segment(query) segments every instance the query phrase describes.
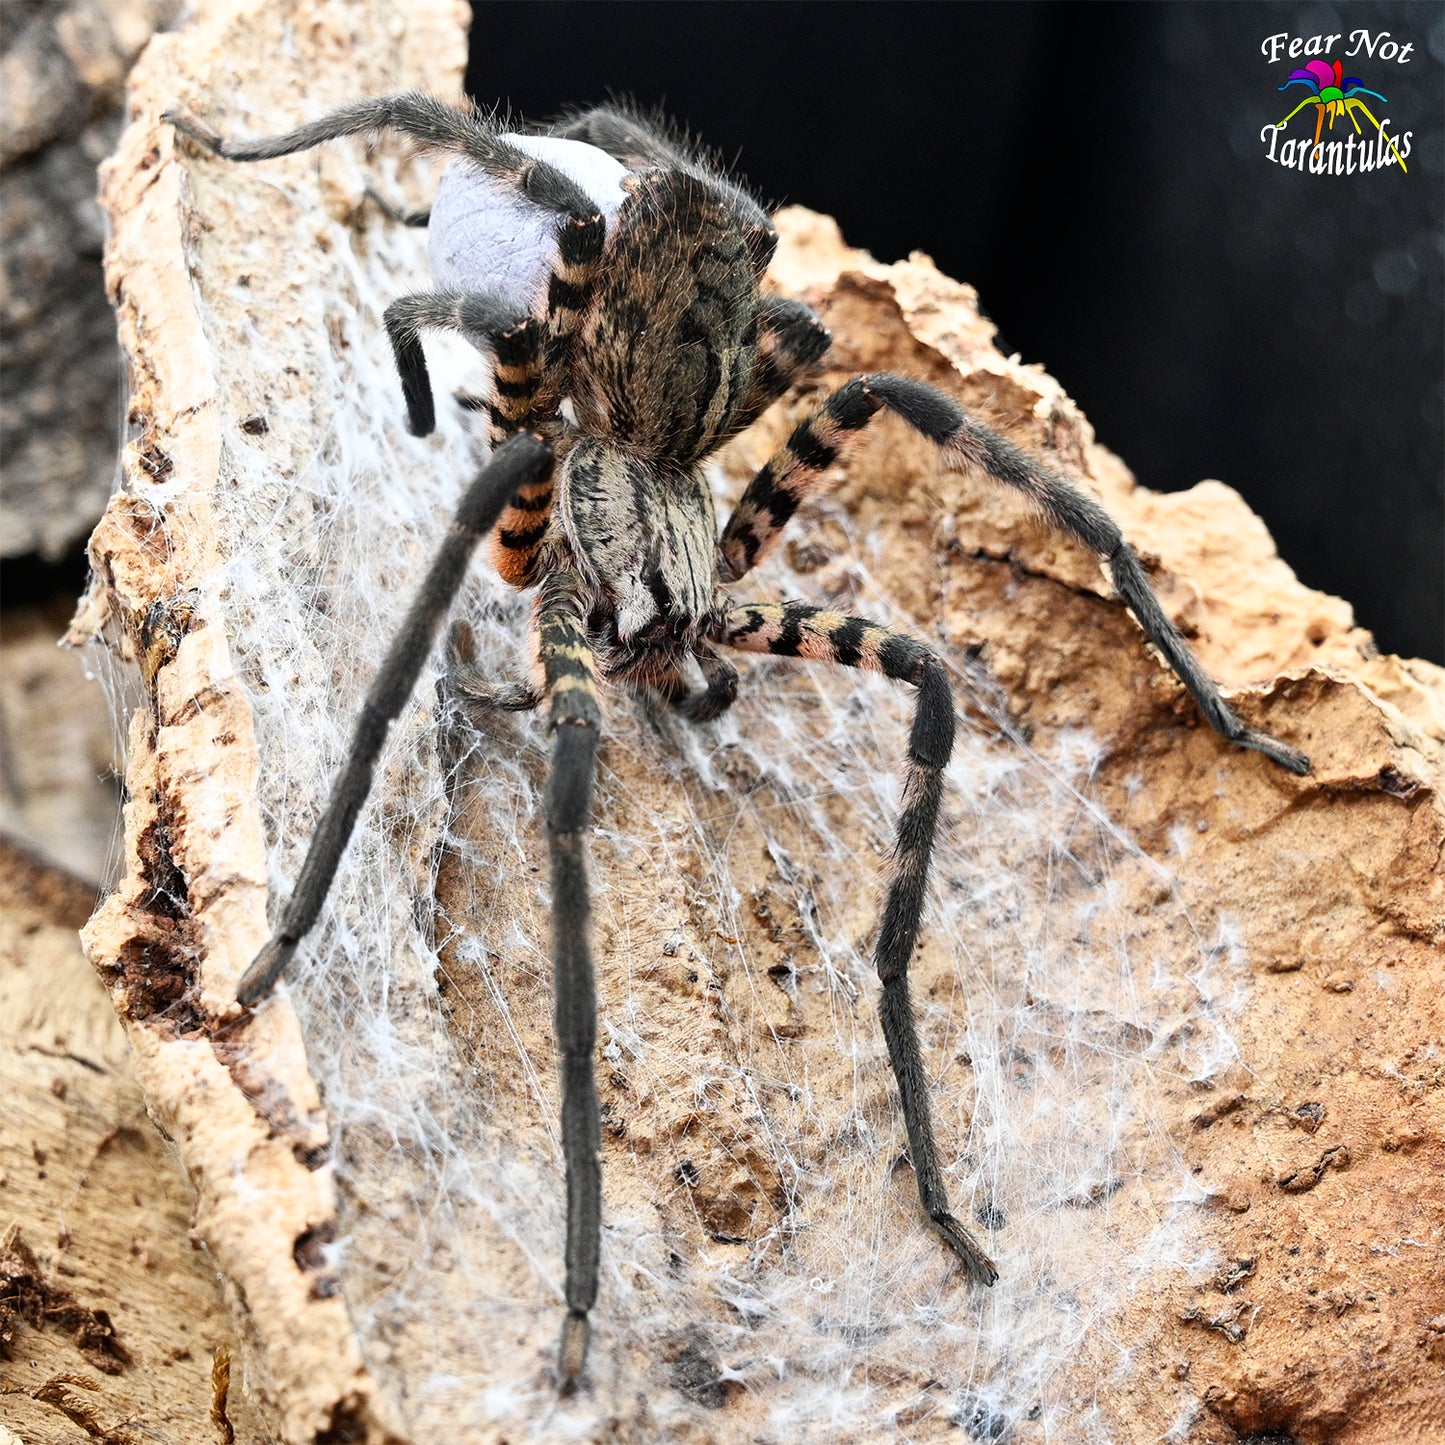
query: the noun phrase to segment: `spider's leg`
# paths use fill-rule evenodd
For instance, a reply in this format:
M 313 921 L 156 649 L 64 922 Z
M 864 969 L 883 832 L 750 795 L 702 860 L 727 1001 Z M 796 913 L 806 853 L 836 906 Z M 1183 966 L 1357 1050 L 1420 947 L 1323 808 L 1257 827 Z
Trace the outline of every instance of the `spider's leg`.
M 504 581 L 518 589 L 524 589 L 538 582 L 541 568 L 543 543 L 549 529 L 553 504 L 553 480 L 550 474 L 519 488 L 500 517 L 497 527 L 488 539 L 488 559 Z
M 531 316 L 518 317 L 513 309 L 482 293 L 419 293 L 399 299 L 386 309 L 385 318 L 405 396 L 411 429 L 416 435 L 428 435 L 435 423 L 434 401 L 420 336 L 422 328 L 455 329 L 492 353 L 493 367 L 487 396 L 476 400 L 473 408 L 487 412 L 490 438 L 495 446 L 550 414 L 547 361 L 544 355 L 544 323 Z M 537 580 L 537 568 L 552 509 L 553 483 L 550 472 L 520 487 L 503 512 L 489 539 L 489 558 L 502 578 L 515 587 L 526 588 Z
M 547 301 L 549 363 L 563 361 L 572 336 L 580 322 L 606 239 L 605 219 L 587 193 L 558 167 L 532 156 L 506 139 L 495 123 L 474 106 L 453 107 L 431 96 L 415 92 L 357 101 L 315 121 L 278 136 L 247 141 L 222 139 L 193 117 L 175 110 L 164 113 L 173 126 L 220 156 L 237 161 L 268 160 L 307 149 L 333 139 L 395 129 L 426 147 L 464 156 L 487 175 L 507 185 L 532 204 L 557 214 L 558 263 L 553 269 Z
M 438 629 L 463 582 L 471 553 L 519 488 L 552 471 L 551 448 L 533 436 L 520 435 L 492 456 L 464 495 L 455 518 L 371 686 L 356 725 L 346 762 L 335 784 L 276 932 L 244 974 L 236 993 L 241 1004 L 254 1005 L 272 989 L 318 915 L 371 784 L 374 769 L 390 725 L 409 699 Z
M 819 411 L 796 427 L 786 443 L 771 456 L 749 484 L 725 526 L 719 544 L 719 571 L 722 582 L 732 582 L 747 574 L 775 546 L 785 526 L 802 502 L 822 491 L 826 484 L 824 473 L 835 461 L 850 435 L 864 428 L 881 407 L 857 378 L 834 393 Z
M 749 424 L 822 359 L 831 343 L 831 334 L 817 314 L 801 302 L 767 296 L 760 303 L 760 332 L 757 365 L 751 389 L 735 423 L 739 430 Z
M 498 126 L 473 105 L 454 107 L 430 95 L 414 92 L 356 101 L 314 121 L 277 136 L 246 140 L 222 138 L 184 111 L 168 110 L 162 118 L 216 154 L 234 161 L 256 161 L 272 159 L 309 149 L 333 139 L 395 130 L 428 148 L 465 156 L 487 174 L 506 183 L 535 205 L 568 216 L 590 217 L 597 208 L 579 186 L 554 165 L 535 158 L 503 138 Z
M 650 167 L 677 167 L 688 160 L 683 150 L 667 132 L 665 127 L 657 125 L 621 106 L 615 105 L 598 105 L 565 116 L 549 127 L 551 134 L 596 146 L 632 170 Z
M 411 432 L 419 437 L 429 435 L 435 426 L 434 400 L 420 335 L 423 329 L 455 330 L 491 353 L 494 360 L 492 388 L 495 397 L 487 409 L 497 431 L 510 435 L 531 420 L 543 376 L 543 326 L 538 320 L 485 293 L 425 292 L 404 296 L 387 307 L 384 318 L 406 402 Z
M 660 167 L 684 172 L 703 182 L 735 219 L 747 245 L 759 279 L 766 270 L 777 245 L 777 233 L 769 214 L 750 193 L 731 179 L 705 155 L 662 125 L 622 105 L 601 105 L 570 115 L 550 128 L 551 134 L 596 146 L 632 170 Z
M 587 643 L 582 583 L 577 574 L 563 571 L 550 576 L 538 600 L 538 651 L 549 701 L 553 748 L 545 800 L 545 814 L 551 863 L 555 1012 L 562 1094 L 562 1135 L 567 1184 L 566 1313 L 559 1352 L 558 1383 L 564 1395 L 577 1387 L 584 1366 L 589 1336 L 588 1317 L 598 1289 L 601 1192 L 599 1108 L 595 1084 L 596 995 L 590 937 L 590 905 L 583 840 L 589 821 L 600 719 L 593 662 Z
M 453 329 L 492 353 L 493 365 L 488 395 L 473 402 L 472 409 L 486 411 L 493 445 L 546 419 L 555 409 L 557 386 L 547 384 L 551 369 L 544 323 L 531 316 L 518 317 L 513 309 L 483 293 L 419 293 L 398 299 L 387 308 L 385 316 L 414 434 L 427 435 L 435 424 L 434 402 L 420 335 L 422 328 Z M 533 585 L 552 510 L 553 484 L 550 473 L 520 488 L 503 513 L 489 540 L 490 560 L 505 581 L 520 589 Z
M 1124 539 L 1116 523 L 1095 500 L 991 430 L 971 420 L 955 401 L 928 385 L 882 372 L 850 380 L 799 426 L 752 480 L 726 526 L 720 544 L 720 575 L 727 582 L 743 575 L 772 547 L 800 503 L 826 487 L 826 473 L 845 444 L 885 407 L 939 447 L 949 465 L 974 469 L 1023 493 L 1053 525 L 1087 545 L 1108 563 L 1113 584 L 1145 632 L 1192 695 L 1210 726 L 1227 740 L 1259 752 L 1299 776 L 1311 769 L 1307 756 L 1264 733 L 1247 727 L 1226 703 L 1163 610 L 1132 547 Z
M 951 1213 L 932 1127 L 927 1074 L 919 1045 L 908 987 L 908 966 L 918 935 L 943 786 L 943 772 L 953 748 L 955 719 L 952 695 L 943 665 L 926 646 L 907 635 L 843 613 L 799 603 L 767 603 L 730 608 L 712 635 L 724 645 L 745 651 L 819 660 L 877 671 L 917 688 L 915 715 L 909 739 L 903 810 L 897 824 L 891 876 L 875 953 L 875 965 L 882 985 L 880 1017 L 900 1095 L 920 1199 L 933 1225 L 955 1251 L 973 1280 L 988 1286 L 997 1280 L 997 1269 L 972 1235 Z
M 1363 102 L 1359 102 L 1360 109 L 1364 111 L 1367 117 L 1376 127 L 1379 134 L 1385 139 L 1392 154 L 1397 162 L 1401 165 L 1402 171 L 1408 174 L 1408 170 L 1397 148 L 1395 139 L 1384 132 L 1380 122 Z
M 388 219 L 408 227 L 415 228 L 427 227 L 430 220 L 430 209 L 410 211 L 399 208 L 377 191 L 368 181 L 364 187 L 364 195 L 375 204 Z
M 488 680 L 473 668 L 464 666 L 450 681 L 449 692 L 475 723 L 483 713 L 499 711 L 516 712 L 532 711 L 540 704 L 541 696 L 535 688 L 524 682 L 496 682 Z
M 1316 103 L 1315 97 L 1312 95 L 1302 101 L 1285 117 L 1278 124 L 1278 128 L 1282 129 L 1287 125 L 1288 121 L 1302 109 L 1309 104 Z

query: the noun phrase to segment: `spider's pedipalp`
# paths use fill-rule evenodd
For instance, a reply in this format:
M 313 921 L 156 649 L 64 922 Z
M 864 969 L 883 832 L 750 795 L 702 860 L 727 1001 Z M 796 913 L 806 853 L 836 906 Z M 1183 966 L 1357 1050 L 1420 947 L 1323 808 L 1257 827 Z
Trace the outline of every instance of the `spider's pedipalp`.
M 676 674 L 660 687 L 666 700 L 691 722 L 702 723 L 714 721 L 732 707 L 737 697 L 740 676 L 732 663 L 715 652 L 712 647 L 703 642 L 696 650 L 695 655 L 703 673 L 705 685 L 703 692 L 689 692 L 680 674 Z
M 781 298 L 763 298 L 759 308 L 760 333 L 756 369 L 749 396 L 735 425 L 740 428 L 749 424 L 822 360 L 831 343 L 831 334 L 816 313 L 802 303 Z

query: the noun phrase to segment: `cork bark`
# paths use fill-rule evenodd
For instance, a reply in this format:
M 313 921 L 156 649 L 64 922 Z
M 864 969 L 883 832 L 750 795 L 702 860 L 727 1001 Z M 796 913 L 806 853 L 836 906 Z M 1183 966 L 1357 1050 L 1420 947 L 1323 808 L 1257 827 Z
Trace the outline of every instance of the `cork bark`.
M 893 369 L 940 385 L 1021 446 L 1044 453 L 1097 494 L 1144 556 L 1165 606 L 1249 721 L 1308 751 L 1315 771 L 1299 780 L 1226 748 L 1155 658 L 1091 557 L 1040 528 L 1012 499 L 954 471 L 900 427 L 877 425 L 849 458 L 837 493 L 848 527 L 885 557 L 889 597 L 913 629 L 979 659 L 1017 727 L 1041 753 L 1080 727 L 1099 741 L 1096 796 L 1147 853 L 1166 857 L 1176 820 L 1192 819 L 1191 887 L 1237 922 L 1249 957 L 1250 988 L 1234 1029 L 1240 1062 L 1157 1100 L 1157 1121 L 1208 1191 L 1212 1246 L 1227 1263 L 1209 1284 L 1142 1289 L 1113 1328 L 1131 1364 L 1092 1392 L 1122 1435 L 1155 1439 L 1188 1413 L 1184 1438 L 1215 1445 L 1258 1434 L 1353 1444 L 1436 1439 L 1444 1429 L 1445 1289 L 1439 1269 L 1445 1137 L 1441 1095 L 1445 686 L 1438 668 L 1378 654 L 1343 602 L 1302 588 L 1238 496 L 1216 481 L 1167 497 L 1141 489 L 1047 372 L 999 353 L 973 293 L 918 256 L 888 267 L 848 248 L 826 218 L 790 209 L 770 284 L 817 307 L 836 338 L 821 386 L 863 370 Z M 236 979 L 267 936 L 267 873 L 250 702 L 235 668 L 217 581 L 237 539 L 223 535 L 223 430 L 248 418 L 251 391 L 220 380 L 196 297 L 268 284 L 248 259 L 266 253 L 267 216 L 190 182 L 193 159 L 159 115 L 178 99 L 207 114 L 237 93 L 279 107 L 302 66 L 313 107 L 409 84 L 454 94 L 465 49 L 457 5 L 213 0 L 184 31 L 155 40 L 132 78 L 131 123 L 102 181 L 113 230 L 106 275 L 133 381 L 125 481 L 90 544 L 97 578 L 71 630 L 74 641 L 106 633 L 136 667 L 143 700 L 129 718 L 124 879 L 85 928 L 85 943 L 124 1025 L 141 1089 L 195 1189 L 192 1231 L 219 1268 L 240 1341 L 235 1379 L 286 1441 L 419 1439 L 402 1404 L 420 1366 L 510 1380 L 523 1359 L 542 1400 L 557 1307 L 541 1299 L 520 1342 L 427 1338 L 424 1321 L 408 1321 L 382 1354 L 368 1354 L 349 1304 L 376 1284 L 336 1278 L 337 1184 L 328 1151 L 331 1125 L 308 1068 L 304 1034 L 284 993 L 245 1021 L 231 1002 Z M 745 1100 L 723 1097 L 736 1120 L 689 1160 L 692 1194 L 678 1205 L 677 1119 L 637 1096 L 618 1068 L 603 1074 L 609 1208 L 657 1211 L 682 1239 L 749 1239 L 785 1204 L 752 1148 Z M 662 966 L 630 975 L 621 959 L 676 957 L 657 899 L 689 918 L 688 878 L 642 859 L 598 947 L 604 1009 L 634 987 L 654 1029 L 703 1039 L 744 981 L 715 962 L 708 1000 Z M 669 1389 L 701 1409 L 709 1439 L 758 1439 L 770 1428 L 765 1394 L 729 1387 L 681 1314 L 668 1374 L 616 1347 L 626 1389 L 586 1437 L 653 1439 Z M 525 1143 L 527 1098 L 513 1077 L 489 1077 L 487 1042 L 499 1024 L 516 1031 L 538 1075 L 552 1074 L 549 1000 L 519 989 L 504 1021 L 481 978 L 451 967 L 444 996 L 454 1040 L 504 1124 Z M 725 849 L 756 973 L 786 959 L 790 930 L 769 869 L 739 827 Z M 602 821 L 610 838 L 694 816 L 699 800 L 622 754 Z M 360 206 L 360 169 L 326 164 L 295 173 L 293 201 L 345 222 Z M 790 563 L 831 596 L 850 596 L 850 570 L 837 523 L 794 541 Z M 725 460 L 732 495 L 807 405 L 795 396 L 734 444 Z M 955 1438 L 960 1421 L 924 1406 L 930 1385 L 900 1369 L 888 1388 L 915 1439 Z M 532 883 L 497 862 L 494 903 L 546 935 Z M 286 285 L 341 285 L 320 253 L 287 257 Z M 192 276 L 201 231 L 235 246 L 203 253 L 228 274 Z M 443 914 L 455 900 L 461 866 L 442 862 L 435 887 Z M 770 1024 L 811 1049 L 806 1013 Z M 809 1063 L 821 1084 L 848 1065 L 817 1051 Z M 937 977 L 926 947 L 915 968 L 920 997 Z M 1121 906 L 1147 914 L 1152 898 L 1139 880 Z M 499 1258 L 496 1291 L 516 1286 Z
M 268 1437 L 254 1405 L 229 1389 L 229 1373 L 240 1352 L 212 1261 L 190 1234 L 193 1191 L 148 1115 L 121 1024 L 79 946 L 78 931 L 95 905 L 95 888 L 0 841 L 0 1079 L 7 1102 L 0 1154 L 4 1225 L 0 1235 L 0 1418 L 0 1441 L 64 1445 L 87 1436 L 124 1445 L 141 1440 L 224 1441 L 227 1424 L 241 1445 L 261 1445 Z

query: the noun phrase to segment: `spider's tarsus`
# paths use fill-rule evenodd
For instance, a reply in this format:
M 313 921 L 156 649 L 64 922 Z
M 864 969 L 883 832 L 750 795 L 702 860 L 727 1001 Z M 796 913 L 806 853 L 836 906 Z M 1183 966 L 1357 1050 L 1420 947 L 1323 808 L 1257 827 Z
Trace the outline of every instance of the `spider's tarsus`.
M 570 1310 L 563 1324 L 558 1363 L 558 1392 L 565 1397 L 572 1394 L 578 1389 L 589 1343 L 589 1326 L 586 1312 Z
M 991 1287 L 999 1277 L 998 1269 L 992 1260 L 982 1249 L 972 1235 L 951 1213 L 940 1213 L 931 1216 L 931 1223 L 959 1257 L 969 1277 L 980 1286 Z
M 225 156 L 225 142 L 215 133 L 207 129 L 196 119 L 183 111 L 175 109 L 168 109 L 162 113 L 161 119 L 170 124 L 178 131 L 194 140 L 216 155 Z
M 287 968 L 300 941 L 277 935 L 266 944 L 243 975 L 237 990 L 237 1001 L 247 1007 L 253 1007 L 270 993 L 280 975 Z
M 1260 731 L 1247 729 L 1233 739 L 1238 745 L 1258 752 L 1294 774 L 1304 776 L 1311 772 L 1311 762 L 1307 755 Z
M 382 195 L 368 181 L 363 188 L 363 196 L 369 200 L 389 219 L 405 226 L 419 228 L 428 226 L 430 219 L 430 209 L 420 210 L 405 210 L 397 206 Z

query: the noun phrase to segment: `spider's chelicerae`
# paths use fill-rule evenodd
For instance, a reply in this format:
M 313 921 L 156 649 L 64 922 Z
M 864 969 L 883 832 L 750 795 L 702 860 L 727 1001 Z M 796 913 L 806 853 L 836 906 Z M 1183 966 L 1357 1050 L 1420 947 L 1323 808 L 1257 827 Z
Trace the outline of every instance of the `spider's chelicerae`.
M 1220 696 L 1161 609 L 1133 550 L 1101 507 L 1072 484 L 975 421 L 938 389 L 892 374 L 857 376 L 835 391 L 759 470 L 719 535 L 703 464 L 823 357 L 830 335 L 809 307 L 759 293 L 777 238 L 769 216 L 747 192 L 661 128 L 615 107 L 591 109 L 537 133 L 507 134 L 481 112 L 413 94 L 361 101 L 274 139 L 225 142 L 185 115 L 169 116 L 178 128 L 229 160 L 271 159 L 344 136 L 392 129 L 453 156 L 430 212 L 401 218 L 429 226 L 435 289 L 399 298 L 385 314 L 413 433 L 429 434 L 436 416 L 420 334 L 429 327 L 459 331 L 492 361 L 484 408 L 496 448 L 463 497 L 456 519 L 367 697 L 350 751 L 275 934 L 242 979 L 237 997 L 252 1006 L 271 990 L 317 917 L 364 799 L 389 725 L 405 704 L 479 540 L 490 535 L 497 569 L 516 588 L 537 588 L 533 622 L 536 674 L 532 684 L 492 685 L 463 668 L 456 686 L 473 708 L 545 709 L 553 747 L 544 809 L 551 861 L 557 1035 L 567 1187 L 566 1305 L 557 1377 L 564 1392 L 581 1380 L 598 1280 L 601 1182 L 598 1102 L 594 1082 L 595 1000 L 584 851 L 599 734 L 598 679 L 653 689 L 697 723 L 716 718 L 736 700 L 739 676 L 726 651 L 766 653 L 871 669 L 916 689 L 903 807 L 875 952 L 882 1027 L 898 1086 L 923 1211 L 975 1281 L 993 1284 L 996 1267 L 949 1209 L 907 984 L 956 719 L 945 667 L 923 642 L 861 618 L 797 602 L 737 600 L 731 589 L 768 553 L 799 506 L 827 485 L 831 466 L 877 414 L 889 410 L 937 446 L 946 464 L 970 468 L 1021 492 L 1046 519 L 1105 558 L 1117 590 L 1219 734 L 1301 775 L 1310 767 L 1302 753 L 1245 726 Z

